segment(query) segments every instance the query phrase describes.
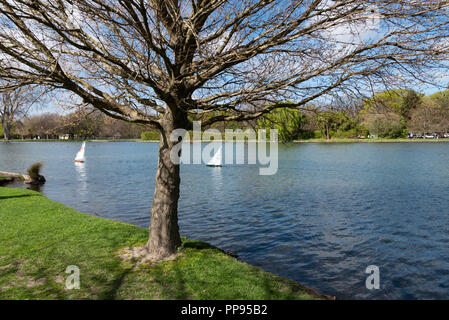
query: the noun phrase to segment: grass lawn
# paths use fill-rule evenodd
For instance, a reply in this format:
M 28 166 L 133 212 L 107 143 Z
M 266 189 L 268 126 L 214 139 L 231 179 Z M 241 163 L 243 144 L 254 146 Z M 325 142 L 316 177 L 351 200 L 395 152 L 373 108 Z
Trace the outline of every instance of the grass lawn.
M 124 261 L 116 255 L 120 248 L 145 244 L 149 232 L 143 228 L 117 221 L 97 217 L 82 213 L 53 201 L 34 191 L 0 187 L 0 299 L 315 299 L 324 297 L 295 282 L 273 275 L 253 266 L 241 262 L 205 243 L 183 238 L 182 255 L 175 260 L 151 265 L 136 265 L 131 261 Z M 65 281 L 68 276 L 65 272 L 68 265 L 77 265 L 80 270 L 80 289 L 65 289 Z

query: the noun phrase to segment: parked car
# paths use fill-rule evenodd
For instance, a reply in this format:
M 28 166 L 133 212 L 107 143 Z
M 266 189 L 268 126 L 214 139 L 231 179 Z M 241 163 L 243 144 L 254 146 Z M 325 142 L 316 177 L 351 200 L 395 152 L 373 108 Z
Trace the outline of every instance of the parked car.
M 413 136 L 417 139 L 423 139 L 424 138 L 423 135 L 419 134 L 417 134 Z
M 444 133 L 443 136 L 443 138 L 449 138 L 449 133 Z

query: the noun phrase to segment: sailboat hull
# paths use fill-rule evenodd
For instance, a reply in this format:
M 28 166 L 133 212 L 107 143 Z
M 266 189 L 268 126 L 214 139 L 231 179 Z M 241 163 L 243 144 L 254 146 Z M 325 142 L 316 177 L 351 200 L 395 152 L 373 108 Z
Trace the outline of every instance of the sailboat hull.
M 207 164 L 206 164 L 206 166 L 211 167 L 222 167 L 222 165 Z
M 75 163 L 84 163 L 84 161 L 80 160 L 74 160 Z

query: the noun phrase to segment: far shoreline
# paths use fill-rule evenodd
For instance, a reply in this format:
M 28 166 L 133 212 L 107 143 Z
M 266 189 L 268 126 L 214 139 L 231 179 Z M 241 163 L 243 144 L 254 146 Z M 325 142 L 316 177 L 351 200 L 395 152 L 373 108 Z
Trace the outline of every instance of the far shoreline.
M 333 139 L 302 139 L 285 142 L 285 144 L 292 143 L 322 143 L 326 144 L 331 143 L 449 143 L 449 138 L 443 139 L 410 139 L 406 138 L 392 139 L 362 139 L 352 138 L 344 139 L 337 138 Z M 124 139 L 89 139 L 85 140 L 79 139 L 74 140 L 44 139 L 12 139 L 7 142 L 79 142 L 84 142 L 82 141 L 103 143 L 110 142 L 126 142 L 149 143 L 159 143 L 159 140 Z M 219 140 L 212 140 L 208 141 L 196 140 L 190 140 L 190 143 L 199 142 L 207 143 L 208 142 L 228 142 L 225 140 L 221 139 Z M 234 140 L 234 142 L 248 142 L 248 140 Z M 253 140 L 249 140 L 252 142 L 258 142 Z M 279 141 L 279 143 L 284 144 L 283 142 Z
M 392 139 L 359 139 L 355 138 L 351 139 L 340 139 L 336 138 L 337 139 L 309 139 L 295 140 L 291 142 L 298 143 L 436 143 L 449 142 L 449 138 L 443 139 L 410 139 L 406 138 Z

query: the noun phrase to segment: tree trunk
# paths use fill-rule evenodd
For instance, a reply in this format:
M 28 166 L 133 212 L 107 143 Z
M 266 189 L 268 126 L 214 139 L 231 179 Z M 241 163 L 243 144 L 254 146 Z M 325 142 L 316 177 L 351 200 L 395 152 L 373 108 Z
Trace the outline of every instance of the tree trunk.
M 7 119 L 5 115 L 2 120 L 2 129 L 5 143 L 6 141 L 7 143 L 10 139 L 10 132 L 8 119 Z
M 175 144 L 168 139 L 170 133 L 168 129 L 165 134 L 161 134 L 161 139 L 159 147 L 159 152 L 158 165 L 156 175 L 155 188 L 151 213 L 150 235 L 147 245 L 148 258 L 158 261 L 159 260 L 169 259 L 177 255 L 177 247 L 181 245 L 181 240 L 179 232 L 177 211 L 178 206 L 180 179 L 180 167 L 172 162 L 170 158 L 170 152 Z

